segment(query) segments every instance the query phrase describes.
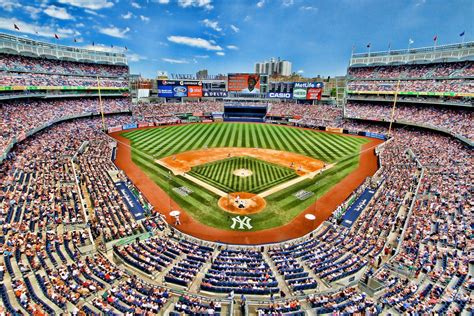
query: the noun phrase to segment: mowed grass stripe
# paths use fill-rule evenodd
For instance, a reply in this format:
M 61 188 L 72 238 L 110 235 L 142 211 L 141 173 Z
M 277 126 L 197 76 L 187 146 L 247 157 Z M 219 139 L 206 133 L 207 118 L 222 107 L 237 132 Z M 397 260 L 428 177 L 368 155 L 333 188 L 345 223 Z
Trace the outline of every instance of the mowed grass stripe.
M 187 138 L 189 134 L 193 134 L 200 127 L 197 125 L 190 125 L 189 130 L 181 128 L 177 129 L 174 135 L 171 134 L 167 137 L 156 141 L 160 141 L 163 143 L 163 147 L 160 149 L 156 149 L 151 151 L 154 155 L 159 157 L 164 156 L 168 156 L 174 152 L 173 148 L 178 144 L 180 144 L 183 140 Z

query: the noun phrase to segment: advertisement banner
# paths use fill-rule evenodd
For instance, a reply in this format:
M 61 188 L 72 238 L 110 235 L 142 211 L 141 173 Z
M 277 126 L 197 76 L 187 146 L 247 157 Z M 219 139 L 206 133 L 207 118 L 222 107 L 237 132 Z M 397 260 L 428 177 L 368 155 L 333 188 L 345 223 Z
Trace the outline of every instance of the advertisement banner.
M 228 74 L 228 91 L 239 92 L 243 93 L 252 94 L 260 93 L 260 74 Z
M 364 190 L 364 191 L 358 199 L 351 205 L 343 216 L 342 219 L 342 225 L 350 229 L 352 225 L 357 219 L 363 210 L 367 205 L 375 194 L 375 190 L 369 188 Z
M 291 99 L 293 98 L 293 94 L 288 92 L 289 93 L 277 92 L 271 92 L 267 94 L 268 99 L 269 98 L 274 98 L 287 99 Z
M 127 207 L 133 215 L 135 219 L 136 220 L 140 220 L 145 218 L 144 209 L 135 196 L 131 191 L 126 185 L 124 182 L 119 182 L 115 184 L 122 197 L 124 202 L 127 206 Z
M 321 88 L 321 90 L 324 86 L 323 82 L 295 82 L 294 84 L 294 88 Z
M 294 88 L 293 93 L 293 98 L 296 99 L 306 99 L 307 93 L 307 92 L 306 88 Z
M 307 91 L 307 99 L 310 100 L 319 100 L 321 99 L 322 89 L 320 88 L 308 88 Z
M 185 86 L 173 86 L 172 89 L 173 93 L 173 97 L 187 97 L 188 88 Z
M 194 80 L 158 80 L 158 85 L 167 86 L 202 86 L 202 81 Z
M 326 131 L 336 133 L 343 133 L 343 129 L 342 128 L 332 127 L 326 127 Z
M 226 97 L 228 96 L 228 92 L 224 91 L 212 91 L 206 90 L 208 91 L 203 91 L 203 97 Z
M 134 129 L 138 127 L 139 126 L 135 123 L 129 123 L 131 124 L 126 124 L 122 126 L 123 130 Z
M 158 86 L 158 96 L 161 97 L 173 97 L 173 91 L 172 86 Z
M 188 86 L 188 97 L 202 97 L 203 93 L 202 88 L 201 86 Z
M 122 126 L 114 126 L 116 127 L 111 127 L 108 129 L 108 133 L 110 133 L 120 131 L 122 130 Z

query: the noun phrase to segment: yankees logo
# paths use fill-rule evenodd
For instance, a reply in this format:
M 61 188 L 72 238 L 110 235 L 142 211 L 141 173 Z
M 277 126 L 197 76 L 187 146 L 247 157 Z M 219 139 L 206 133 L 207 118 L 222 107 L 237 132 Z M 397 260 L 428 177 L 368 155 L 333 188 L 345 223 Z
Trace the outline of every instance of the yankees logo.
M 231 229 L 235 229 L 236 225 L 239 224 L 238 229 L 242 230 L 247 229 L 249 230 L 253 228 L 252 227 L 250 223 L 251 220 L 252 219 L 246 216 L 242 218 L 239 217 L 241 216 L 237 216 L 232 218 L 232 222 Z

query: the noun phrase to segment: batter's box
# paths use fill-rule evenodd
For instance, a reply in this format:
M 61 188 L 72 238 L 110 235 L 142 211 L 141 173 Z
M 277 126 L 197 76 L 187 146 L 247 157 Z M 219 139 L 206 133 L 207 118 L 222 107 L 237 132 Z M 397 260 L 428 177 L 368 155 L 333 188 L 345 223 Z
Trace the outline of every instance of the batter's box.
M 303 190 L 301 190 L 294 194 L 294 195 L 296 198 L 302 201 L 307 199 L 313 195 L 315 194 L 312 192 L 307 191 Z
M 174 191 L 180 195 L 184 197 L 189 195 L 194 192 L 186 186 L 181 186 L 183 187 L 177 187 L 173 188 L 173 192 Z

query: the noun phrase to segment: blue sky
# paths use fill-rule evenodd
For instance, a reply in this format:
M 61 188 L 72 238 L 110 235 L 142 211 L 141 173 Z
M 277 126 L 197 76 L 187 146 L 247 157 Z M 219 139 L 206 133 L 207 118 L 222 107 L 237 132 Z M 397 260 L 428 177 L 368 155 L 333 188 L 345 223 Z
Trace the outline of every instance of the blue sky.
M 411 47 L 422 47 L 432 45 L 434 35 L 438 35 L 438 45 L 461 42 L 460 33 L 465 30 L 465 41 L 474 40 L 474 0 L 403 0 L 391 1 L 357 0 L 322 1 L 309 0 L 111 0 L 0 0 L 0 31 L 36 39 L 54 42 L 54 33 L 61 36 L 57 43 L 91 48 L 94 41 L 96 49 L 123 51 L 126 45 L 131 73 L 139 73 L 148 78 L 155 78 L 159 69 L 173 73 L 194 73 L 200 69 L 208 69 L 210 74 L 233 72 L 251 72 L 255 62 L 277 57 L 292 61 L 294 73 L 298 71 L 306 76 L 329 76 L 345 74 L 352 47 L 358 52 L 367 52 L 366 44 L 370 42 L 372 51 L 387 50 L 390 42 L 393 50 L 406 48 L 410 37 L 414 42 Z M 20 31 L 14 31 L 13 23 L 20 27 Z

